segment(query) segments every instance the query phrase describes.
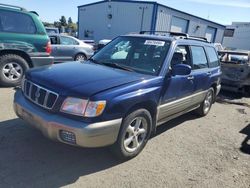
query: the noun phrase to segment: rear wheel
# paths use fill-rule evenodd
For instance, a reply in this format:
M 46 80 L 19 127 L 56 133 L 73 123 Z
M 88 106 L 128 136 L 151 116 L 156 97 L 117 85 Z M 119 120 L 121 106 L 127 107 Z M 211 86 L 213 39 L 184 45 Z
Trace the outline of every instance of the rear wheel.
M 20 56 L 13 54 L 7 54 L 9 55 L 4 55 L 0 57 L 0 84 L 4 86 L 15 86 L 19 85 L 23 76 L 25 72 L 29 67 L 25 59 Z
M 127 116 L 124 118 L 118 138 L 116 142 L 111 148 L 113 153 L 119 158 L 125 160 L 132 158 L 139 154 L 142 151 L 146 144 L 149 138 L 151 130 L 152 124 L 152 119 L 150 113 L 145 109 L 140 109 L 131 113 Z
M 197 114 L 201 116 L 206 116 L 209 112 L 213 103 L 214 99 L 214 90 L 215 89 L 211 88 L 207 91 L 206 96 L 204 100 L 201 104 L 200 106 L 196 111 Z
M 84 54 L 77 54 L 75 57 L 75 61 L 86 61 L 87 59 L 86 55 Z

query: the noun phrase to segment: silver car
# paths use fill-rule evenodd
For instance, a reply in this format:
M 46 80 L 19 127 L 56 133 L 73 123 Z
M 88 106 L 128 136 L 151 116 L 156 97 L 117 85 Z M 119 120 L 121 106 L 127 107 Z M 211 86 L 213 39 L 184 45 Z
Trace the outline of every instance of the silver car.
M 82 61 L 86 60 L 91 56 L 94 54 L 93 46 L 85 43 L 82 41 L 70 36 L 60 35 L 49 35 L 51 43 L 52 48 L 52 52 L 51 55 L 54 56 L 54 62 L 58 62 L 73 61 Z

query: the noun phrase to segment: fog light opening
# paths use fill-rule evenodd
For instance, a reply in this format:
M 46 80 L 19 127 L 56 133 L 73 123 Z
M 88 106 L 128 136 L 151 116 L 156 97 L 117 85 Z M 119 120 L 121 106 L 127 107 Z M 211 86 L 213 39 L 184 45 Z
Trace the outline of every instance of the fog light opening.
M 72 144 L 76 144 L 76 138 L 74 133 L 64 130 L 60 130 L 59 133 L 59 135 L 62 141 Z

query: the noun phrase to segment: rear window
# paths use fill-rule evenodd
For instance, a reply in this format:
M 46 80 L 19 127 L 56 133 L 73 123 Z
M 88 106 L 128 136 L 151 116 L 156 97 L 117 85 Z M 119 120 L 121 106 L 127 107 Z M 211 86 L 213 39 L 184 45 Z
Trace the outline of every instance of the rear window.
M 32 34 L 36 33 L 36 28 L 31 16 L 21 13 L 10 11 L 0 10 L 0 32 L 4 32 L 19 33 Z
M 217 54 L 217 53 L 213 47 L 206 47 L 206 51 L 209 59 L 209 67 L 215 67 L 219 66 L 219 60 Z

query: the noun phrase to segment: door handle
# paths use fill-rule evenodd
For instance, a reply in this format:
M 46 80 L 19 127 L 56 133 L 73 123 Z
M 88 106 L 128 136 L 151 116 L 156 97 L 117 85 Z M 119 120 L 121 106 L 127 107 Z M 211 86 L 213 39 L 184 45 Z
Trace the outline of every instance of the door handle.
M 194 78 L 194 76 L 188 76 L 187 79 L 189 80 L 193 80 Z
M 210 72 L 205 73 L 209 76 L 213 73 Z

